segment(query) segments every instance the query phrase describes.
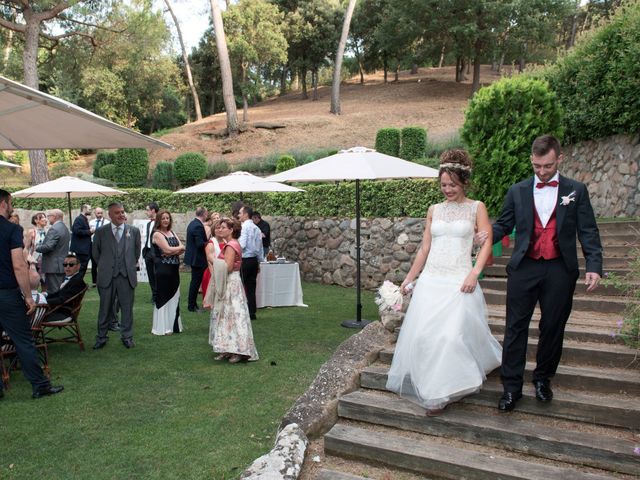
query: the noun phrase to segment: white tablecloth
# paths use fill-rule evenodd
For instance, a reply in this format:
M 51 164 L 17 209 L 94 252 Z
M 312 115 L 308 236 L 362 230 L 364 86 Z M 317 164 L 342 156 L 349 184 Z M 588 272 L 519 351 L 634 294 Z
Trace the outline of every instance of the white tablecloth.
M 260 265 L 260 272 L 257 278 L 256 299 L 257 308 L 267 307 L 286 306 L 308 306 L 303 303 L 303 296 L 298 263 L 281 263 L 283 264 L 262 262 Z

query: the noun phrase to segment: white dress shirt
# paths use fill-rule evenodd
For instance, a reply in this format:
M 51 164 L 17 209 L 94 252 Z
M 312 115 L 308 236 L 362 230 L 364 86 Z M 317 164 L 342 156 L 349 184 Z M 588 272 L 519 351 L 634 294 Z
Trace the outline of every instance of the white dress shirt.
M 556 207 L 558 196 L 558 187 L 546 186 L 542 188 L 537 188 L 536 185 L 542 181 L 535 174 L 534 177 L 533 192 L 535 207 L 543 227 L 545 228 Z M 559 181 L 559 173 L 558 172 L 548 181 Z
M 110 223 L 110 220 L 104 217 L 100 219 L 95 218 L 90 221 L 89 224 L 90 228 L 94 228 L 94 234 L 92 234 L 92 240 L 96 230 L 97 230 L 103 226 Z
M 264 254 L 262 242 L 262 233 L 258 227 L 254 223 L 251 219 L 247 219 L 242 224 L 241 234 L 239 240 L 242 250 L 242 258 L 247 258 L 256 257 L 261 263 L 264 259 Z

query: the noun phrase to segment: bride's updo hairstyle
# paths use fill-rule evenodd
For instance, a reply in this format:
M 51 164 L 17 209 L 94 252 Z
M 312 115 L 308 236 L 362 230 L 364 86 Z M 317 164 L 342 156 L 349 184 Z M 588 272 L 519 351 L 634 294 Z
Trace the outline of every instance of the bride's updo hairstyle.
M 470 184 L 472 169 L 472 161 L 468 153 L 462 149 L 451 149 L 442 153 L 440 157 L 439 177 L 440 179 L 443 173 L 448 173 L 454 182 L 461 184 L 466 189 Z

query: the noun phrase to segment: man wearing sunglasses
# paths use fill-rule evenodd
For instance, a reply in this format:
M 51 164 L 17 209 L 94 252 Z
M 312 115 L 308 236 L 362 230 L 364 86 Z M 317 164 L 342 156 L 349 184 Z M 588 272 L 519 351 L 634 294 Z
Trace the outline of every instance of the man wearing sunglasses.
M 91 256 L 92 240 L 91 240 L 93 232 L 90 226 L 89 220 L 92 214 L 90 205 L 84 204 L 80 208 L 80 213 L 74 221 L 72 228 L 71 241 L 70 250 L 76 254 L 77 258 L 80 262 L 80 268 L 81 274 L 83 277 L 87 269 L 89 260 Z
M 86 284 L 83 279 L 83 275 L 81 272 L 81 263 L 75 255 L 71 253 L 65 257 L 63 264 L 65 277 L 60 289 L 57 292 L 47 295 L 47 303 L 54 306 L 63 304 L 76 295 L 84 290 Z M 64 307 L 62 307 L 47 317 L 47 322 L 62 320 L 66 320 L 71 314 L 71 310 Z

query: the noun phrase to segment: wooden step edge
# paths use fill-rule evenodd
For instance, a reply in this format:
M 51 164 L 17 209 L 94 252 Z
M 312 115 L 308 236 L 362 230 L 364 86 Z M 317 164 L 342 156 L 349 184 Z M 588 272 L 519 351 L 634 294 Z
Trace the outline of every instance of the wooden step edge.
M 549 425 L 540 426 L 531 419 L 514 418 L 510 415 L 494 415 L 487 410 L 486 415 L 467 411 L 454 404 L 439 417 L 426 417 L 424 408 L 394 395 L 384 395 L 360 390 L 341 397 L 338 404 L 338 417 L 441 437 L 452 438 L 466 442 L 578 465 L 585 465 L 599 469 L 636 475 L 640 474 L 640 463 L 633 452 L 634 444 L 628 440 L 590 432 L 586 433 L 556 428 Z
M 497 451 L 492 454 L 445 445 L 435 438 L 426 436 L 418 440 L 391 434 L 382 435 L 358 427 L 345 425 L 338 423 L 324 436 L 324 447 L 326 453 L 338 456 L 359 458 L 442 478 L 457 479 L 465 478 L 472 479 L 530 480 L 549 479 L 578 480 L 603 480 L 611 477 L 579 471 L 575 469 L 547 465 L 505 457 Z
M 591 327 L 589 329 L 572 327 L 568 324 L 565 329 L 564 336 L 565 341 L 569 341 L 618 345 L 624 345 L 623 341 L 619 336 L 615 335 L 614 329 L 598 328 L 598 329 Z M 504 320 L 490 319 L 488 324 L 493 335 L 503 336 L 505 331 L 505 325 Z M 539 334 L 538 323 L 530 325 L 528 334 L 530 338 L 538 338 Z M 400 332 L 400 327 L 398 327 L 398 333 Z

